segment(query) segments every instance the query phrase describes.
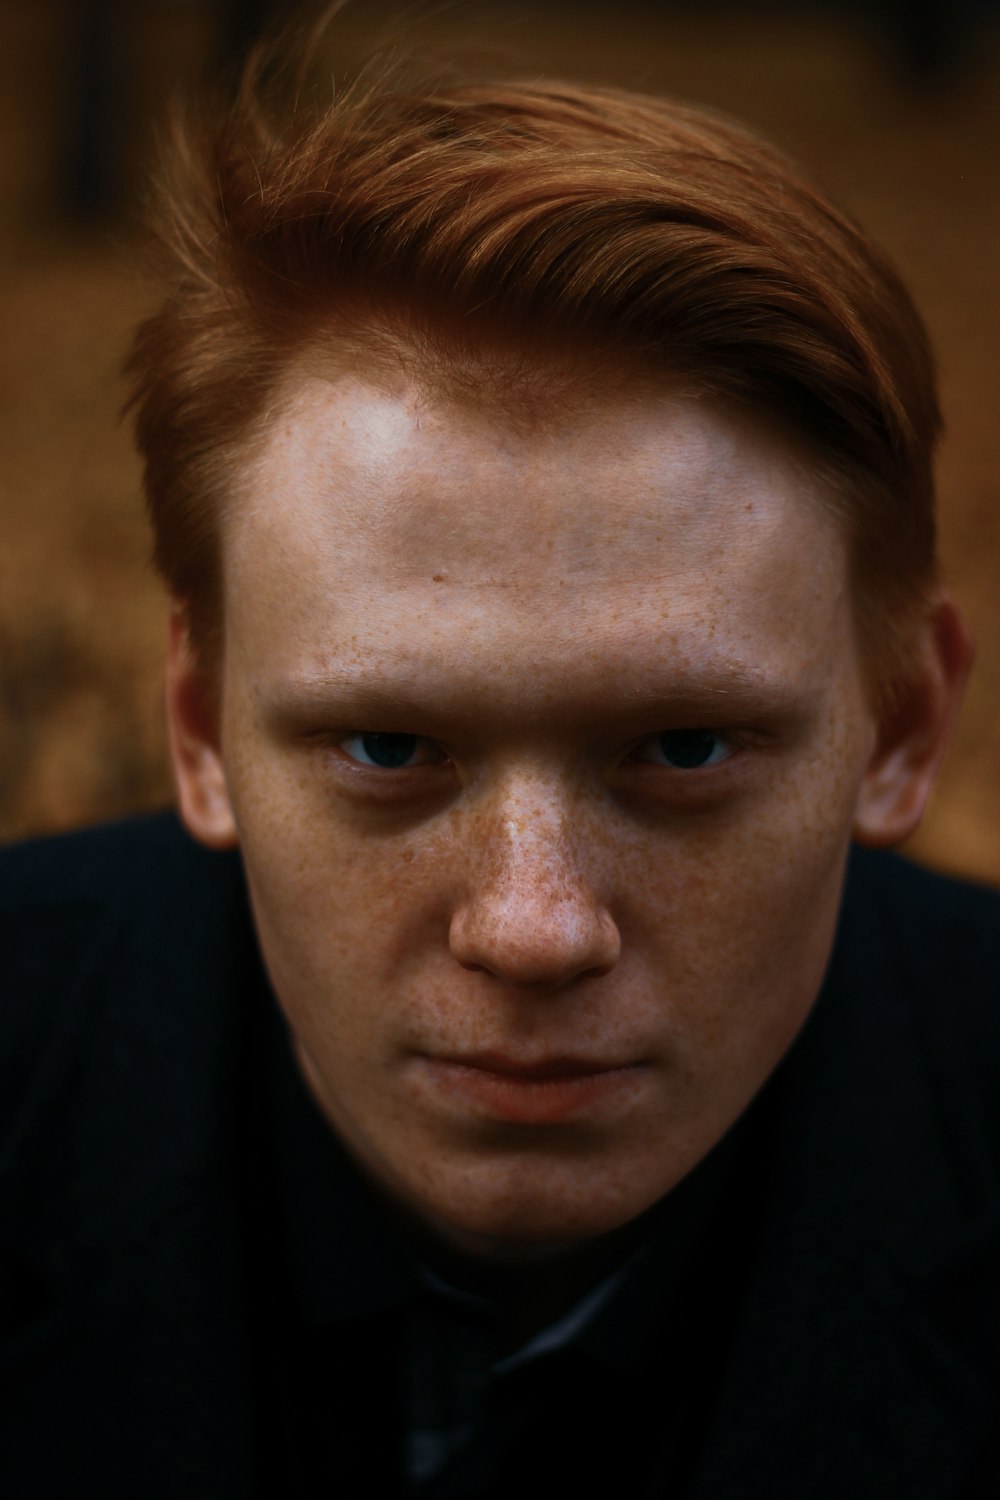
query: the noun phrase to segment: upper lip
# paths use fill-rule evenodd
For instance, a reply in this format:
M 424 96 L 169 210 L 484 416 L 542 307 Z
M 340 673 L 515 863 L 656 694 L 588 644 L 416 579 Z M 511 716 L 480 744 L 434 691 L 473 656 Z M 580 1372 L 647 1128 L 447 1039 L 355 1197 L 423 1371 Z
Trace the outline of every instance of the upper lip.
M 535 1061 L 525 1061 L 497 1052 L 488 1051 L 441 1056 L 438 1061 L 530 1081 L 541 1081 L 594 1075 L 620 1070 L 633 1064 L 610 1060 L 564 1055 L 548 1057 Z

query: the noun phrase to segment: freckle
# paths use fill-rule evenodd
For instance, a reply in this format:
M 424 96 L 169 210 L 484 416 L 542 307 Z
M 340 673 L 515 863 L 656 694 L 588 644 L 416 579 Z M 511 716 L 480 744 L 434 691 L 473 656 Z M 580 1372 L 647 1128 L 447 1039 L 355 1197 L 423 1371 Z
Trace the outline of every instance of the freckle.
M 445 578 L 445 574 L 437 573 L 432 576 L 432 581 L 437 582 L 442 582 Z

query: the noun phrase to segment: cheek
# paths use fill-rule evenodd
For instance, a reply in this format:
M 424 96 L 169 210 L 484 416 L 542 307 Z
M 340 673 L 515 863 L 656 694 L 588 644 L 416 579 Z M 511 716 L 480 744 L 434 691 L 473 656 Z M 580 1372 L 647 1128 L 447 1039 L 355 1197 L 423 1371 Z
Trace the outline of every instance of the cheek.
M 737 1058 L 741 1048 L 780 1055 L 804 1019 L 820 987 L 832 944 L 840 901 L 854 802 L 862 771 L 860 759 L 838 733 L 813 757 L 803 758 L 793 773 L 777 768 L 766 793 L 748 800 L 739 817 L 695 822 L 659 852 L 658 877 L 634 917 L 644 926 L 634 941 L 660 953 L 672 994 L 686 998 L 674 1013 L 678 1034 L 695 1053 Z
M 682 998 L 675 1013 L 678 1030 L 700 1045 L 725 1046 L 727 1037 L 745 1036 L 753 1028 L 787 1034 L 787 1017 L 801 1017 L 818 990 L 829 952 L 842 884 L 846 842 L 843 838 L 809 848 L 807 856 L 778 839 L 710 851 L 679 850 L 677 863 L 682 867 L 638 917 L 646 927 L 645 940 L 637 934 L 636 942 L 659 956 L 668 979 L 666 994 Z
M 259 829 L 246 829 L 242 844 L 259 927 L 271 950 L 285 950 L 285 960 L 313 982 L 330 982 L 339 976 L 367 973 L 370 982 L 388 983 L 424 949 L 447 931 L 446 901 L 427 860 L 417 861 L 406 848 L 373 848 L 337 833 L 315 829 L 297 846 L 291 841 L 272 844 Z
M 446 945 L 450 904 L 449 871 L 455 866 L 446 840 L 359 833 L 337 816 L 335 803 L 319 791 L 315 774 L 276 758 L 270 765 L 264 757 L 234 777 L 234 804 L 257 930 L 275 990 L 291 1005 L 325 1012 L 329 1025 L 340 1012 L 328 999 L 357 993 L 362 1007 L 373 997 L 399 987 L 409 971 L 426 963 L 428 950 Z

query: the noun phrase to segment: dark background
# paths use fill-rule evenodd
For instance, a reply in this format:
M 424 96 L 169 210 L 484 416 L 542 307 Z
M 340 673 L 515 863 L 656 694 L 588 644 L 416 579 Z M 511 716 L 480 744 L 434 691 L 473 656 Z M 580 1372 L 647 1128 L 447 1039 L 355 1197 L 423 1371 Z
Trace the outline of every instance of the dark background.
M 0 839 L 57 829 L 160 804 L 170 797 L 160 713 L 163 600 L 145 561 L 148 545 L 129 435 L 117 422 L 121 396 L 117 371 L 130 328 L 152 297 L 138 270 L 136 225 L 155 126 L 170 95 L 233 61 L 269 7 L 263 0 L 0 0 L 0 829 Z M 874 4 L 567 3 L 426 5 L 402 24 L 384 19 L 385 7 L 356 0 L 334 29 L 347 58 L 387 33 L 432 56 L 464 55 L 499 72 L 574 76 L 668 92 L 720 106 L 759 127 L 804 161 L 893 255 L 922 305 L 940 355 L 948 435 L 940 463 L 942 541 L 947 574 L 966 607 L 979 641 L 979 659 L 956 744 L 914 854 L 936 865 L 1000 882 L 1000 192 L 1000 27 L 987 0 L 877 0 Z

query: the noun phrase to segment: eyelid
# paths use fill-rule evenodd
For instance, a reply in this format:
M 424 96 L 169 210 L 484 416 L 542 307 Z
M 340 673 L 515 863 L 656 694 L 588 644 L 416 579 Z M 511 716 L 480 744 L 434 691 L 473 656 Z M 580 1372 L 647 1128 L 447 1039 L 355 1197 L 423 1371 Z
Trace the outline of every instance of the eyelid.
M 418 769 L 431 765 L 440 765 L 449 758 L 436 742 L 428 737 L 404 731 L 363 729 L 353 731 L 346 735 L 337 736 L 334 747 L 345 755 L 353 764 L 363 770 L 386 774 Z M 353 743 L 376 738 L 407 740 L 412 739 L 415 743 L 415 749 L 420 753 L 419 758 L 397 766 L 383 766 L 369 758 L 363 759 L 348 747 Z
M 418 769 L 424 766 L 444 764 L 450 758 L 439 742 L 431 737 L 408 731 L 362 729 L 331 736 L 333 747 L 342 753 L 355 765 L 366 770 L 386 771 Z M 661 742 L 673 736 L 694 738 L 702 736 L 716 741 L 721 754 L 713 753 L 712 760 L 688 767 L 671 767 L 678 770 L 701 769 L 720 764 L 740 748 L 742 741 L 735 731 L 699 727 L 671 730 L 661 730 L 644 736 L 632 745 L 628 758 L 646 764 L 670 766 Z M 416 751 L 420 752 L 418 758 L 399 765 L 379 765 L 360 747 L 361 753 L 356 753 L 350 746 L 365 739 L 412 740 Z M 644 748 L 653 748 L 654 754 L 646 756 L 640 753 Z M 657 759 L 656 750 L 665 756 L 663 760 Z
M 682 774 L 692 774 L 696 771 L 708 771 L 728 761 L 741 748 L 741 741 L 734 731 L 697 726 L 682 729 L 664 730 L 646 736 L 635 744 L 629 758 L 641 764 L 655 766 Z M 686 736 L 692 739 L 703 736 L 717 742 L 709 759 L 689 765 L 672 765 L 663 746 L 663 741 L 673 735 L 679 737 Z M 641 754 L 643 750 L 650 747 L 659 752 L 663 759 Z

